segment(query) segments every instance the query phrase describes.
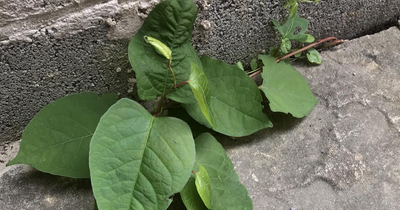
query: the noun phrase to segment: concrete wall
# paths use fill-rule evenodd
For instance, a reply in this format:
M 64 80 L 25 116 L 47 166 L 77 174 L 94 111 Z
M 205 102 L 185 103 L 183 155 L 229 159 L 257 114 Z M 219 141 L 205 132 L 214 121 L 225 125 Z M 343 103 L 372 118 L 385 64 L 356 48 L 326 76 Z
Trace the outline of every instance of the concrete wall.
M 122 97 L 135 97 L 134 82 L 134 75 L 127 59 L 127 46 L 129 39 L 137 31 L 149 12 L 160 0 L 15 0 L 11 1 L 0 0 L 0 142 L 19 139 L 23 129 L 32 117 L 49 102 L 67 94 L 85 91 L 94 91 L 99 93 L 116 92 Z M 247 62 L 258 53 L 276 44 L 279 38 L 270 23 L 272 19 L 281 19 L 285 14 L 280 0 L 197 0 L 199 15 L 196 22 L 193 44 L 198 52 L 233 63 L 240 60 Z M 300 13 L 311 21 L 311 33 L 318 38 L 335 35 L 341 38 L 349 39 L 376 32 L 394 25 L 400 16 L 400 7 L 399 0 L 324 0 L 318 5 L 302 4 Z

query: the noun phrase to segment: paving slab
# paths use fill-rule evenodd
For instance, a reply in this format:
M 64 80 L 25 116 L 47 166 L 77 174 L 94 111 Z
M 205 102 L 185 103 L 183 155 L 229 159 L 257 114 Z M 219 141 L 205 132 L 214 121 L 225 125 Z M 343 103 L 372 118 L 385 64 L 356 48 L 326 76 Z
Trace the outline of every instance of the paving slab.
M 396 26 L 388 30 L 372 35 L 349 41 L 328 51 L 322 52 L 324 63 L 319 66 L 309 67 L 297 62 L 296 69 L 304 75 L 319 100 L 318 104 L 309 116 L 303 119 L 296 119 L 288 115 L 273 113 L 269 115 L 274 124 L 274 128 L 261 131 L 248 137 L 233 139 L 221 135 L 217 137 L 227 150 L 243 183 L 246 185 L 253 200 L 255 210 L 273 209 L 286 210 L 293 208 L 297 210 L 343 210 L 352 209 L 373 210 L 377 209 L 400 210 L 400 143 L 400 31 Z M 61 209 L 65 210 L 90 209 L 94 203 L 88 180 L 73 180 L 41 173 L 27 166 L 19 165 L 4 168 L 0 175 L 0 210 L 41 209 Z M 15 150 L 8 150 L 0 158 L 5 163 Z M 169 209 L 185 209 L 176 204 Z

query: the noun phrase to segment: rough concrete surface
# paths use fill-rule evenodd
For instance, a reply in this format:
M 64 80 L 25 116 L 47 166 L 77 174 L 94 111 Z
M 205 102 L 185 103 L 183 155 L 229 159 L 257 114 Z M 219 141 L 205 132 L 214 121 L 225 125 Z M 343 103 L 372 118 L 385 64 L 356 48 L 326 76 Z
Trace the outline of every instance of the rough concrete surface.
M 374 210 L 378 209 L 391 210 L 400 210 L 400 109 L 400 50 L 400 29 L 393 27 L 386 31 L 349 41 L 328 51 L 322 52 L 324 63 L 319 66 L 309 67 L 297 62 L 296 67 L 307 79 L 319 102 L 310 115 L 303 119 L 296 119 L 288 115 L 277 113 L 268 113 L 274 124 L 274 128 L 261 131 L 248 137 L 233 140 L 221 135 L 217 137 L 226 149 L 242 181 L 246 185 L 253 200 L 255 210 L 273 209 L 278 210 L 288 210 L 292 208 L 299 210 Z M 0 210 L 41 209 L 91 209 L 93 200 L 87 180 L 76 181 L 44 174 L 24 166 L 10 166 L 0 173 Z M 184 210 L 179 202 L 169 209 Z M 9 161 L 1 157 L 9 157 L 14 152 L 8 152 L 9 155 L 0 156 L 0 160 Z
M 0 142 L 18 140 L 23 129 L 38 111 L 50 102 L 67 94 L 85 91 L 95 91 L 99 93 L 116 92 L 124 96 L 134 97 L 134 81 L 127 58 L 127 45 L 130 37 L 137 31 L 149 12 L 161 0 L 16 0 L 12 1 L 0 0 L 0 134 Z M 228 0 L 224 1 L 210 0 L 196 0 L 199 10 L 199 15 L 195 25 L 193 44 L 198 52 L 233 63 L 240 61 L 247 62 L 259 52 L 275 45 L 278 41 L 277 33 L 270 24 L 272 19 L 281 20 L 285 13 L 280 0 Z M 311 21 L 311 32 L 319 38 L 334 35 L 344 38 L 352 38 L 377 31 L 395 24 L 400 14 L 400 5 L 397 0 L 378 1 L 374 0 L 323 0 L 319 5 L 301 4 L 300 13 Z

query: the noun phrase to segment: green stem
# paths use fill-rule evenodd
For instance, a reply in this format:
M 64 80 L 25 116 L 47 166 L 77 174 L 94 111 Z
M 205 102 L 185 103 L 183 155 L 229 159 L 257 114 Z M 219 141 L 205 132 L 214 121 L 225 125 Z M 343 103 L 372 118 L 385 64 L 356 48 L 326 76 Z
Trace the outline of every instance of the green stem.
M 176 82 L 176 78 L 173 70 L 171 66 L 171 59 L 169 59 L 168 62 L 168 67 L 170 70 L 172 74 L 174 81 L 174 86 L 176 87 L 177 86 Z
M 260 67 L 256 69 L 248 72 L 245 72 L 249 75 L 262 69 L 262 67 Z
M 184 85 L 189 83 L 189 81 L 183 81 L 171 88 L 162 95 L 159 102 L 158 103 L 157 109 L 154 115 L 155 116 L 159 116 L 159 115 L 161 112 L 163 105 L 163 103 L 167 95 L 176 89 Z

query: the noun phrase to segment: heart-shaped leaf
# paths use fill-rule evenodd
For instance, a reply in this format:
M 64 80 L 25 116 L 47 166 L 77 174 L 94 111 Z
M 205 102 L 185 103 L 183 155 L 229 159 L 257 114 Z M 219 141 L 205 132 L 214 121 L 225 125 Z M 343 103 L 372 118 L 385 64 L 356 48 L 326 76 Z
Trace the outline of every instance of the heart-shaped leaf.
M 207 172 L 210 183 L 210 201 L 211 209 L 216 210 L 223 210 L 227 209 L 232 210 L 253 210 L 253 204 L 251 199 L 245 186 L 241 184 L 238 176 L 235 171 L 232 163 L 226 154 L 224 149 L 211 134 L 205 133 L 196 138 L 196 163 L 194 169 L 196 173 L 202 173 L 201 165 Z M 192 182 L 188 182 L 181 194 L 182 199 L 188 210 L 202 210 L 200 203 L 195 203 L 192 201 L 199 201 L 196 199 L 196 194 L 191 191 L 195 190 L 191 185 L 195 184 Z M 200 206 L 196 208 L 190 208 L 193 206 Z
M 264 128 L 273 127 L 267 116 L 262 111 L 263 107 L 261 104 L 262 98 L 259 89 L 252 79 L 248 77 L 246 73 L 238 68 L 220 61 L 204 56 L 201 58 L 203 65 L 203 70 L 209 81 L 211 96 L 210 106 L 215 120 L 215 126 L 212 127 L 202 113 L 198 104 L 184 104 L 183 106 L 194 119 L 202 124 L 212 128 L 216 131 L 226 135 L 238 137 L 249 135 Z
M 192 89 L 193 92 L 195 97 L 196 98 L 201 111 L 205 117 L 212 127 L 216 126 L 215 125 L 215 121 L 210 109 L 210 90 L 208 80 L 206 76 L 202 70 L 194 63 L 192 63 L 191 70 L 191 74 L 189 78 L 189 84 Z
M 90 144 L 90 156 L 89 163 L 93 190 L 99 209 L 104 210 L 133 210 L 142 209 L 165 210 L 172 200 L 168 198 L 183 189 L 190 176 L 195 159 L 194 141 L 189 126 L 184 122 L 176 118 L 166 117 L 157 118 L 148 113 L 141 105 L 129 99 L 121 99 L 107 111 L 101 119 Z
M 322 64 L 322 59 L 319 53 L 316 49 L 312 48 L 307 50 L 307 54 L 306 54 L 308 61 L 314 64 Z
M 174 80 L 168 66 L 168 60 L 150 44 L 145 41 L 145 36 L 153 37 L 172 51 L 171 66 L 178 83 L 187 80 L 191 72 L 191 62 L 195 63 L 201 68 L 201 63 L 195 50 L 191 45 L 191 37 L 193 29 L 193 24 L 197 14 L 197 8 L 195 3 L 191 0 L 166 0 L 156 6 L 149 15 L 140 30 L 132 39 L 129 45 L 129 59 L 136 74 L 139 97 L 143 100 L 151 100 L 164 93 L 169 89 L 174 86 Z M 170 94 L 166 97 L 181 103 L 197 103 L 189 86 L 183 86 Z
M 301 118 L 310 113 L 313 107 L 317 104 L 317 100 L 313 94 L 307 82 L 291 65 L 284 62 L 276 63 L 274 57 L 263 55 L 258 55 L 264 64 L 262 76 L 263 80 L 263 85 L 259 88 L 264 92 L 270 103 L 270 107 L 272 111 L 276 112 L 291 113 L 294 117 Z
M 19 152 L 15 159 L 8 163 L 8 165 L 21 164 L 27 164 L 41 171 L 57 175 L 75 178 L 90 178 L 88 159 L 89 161 L 89 144 L 98 123 L 101 117 L 108 109 L 112 105 L 116 102 L 117 96 L 114 94 L 106 94 L 100 97 L 95 93 L 81 93 L 68 96 L 57 100 L 51 103 L 41 110 L 31 121 L 25 129 L 23 134 Z

